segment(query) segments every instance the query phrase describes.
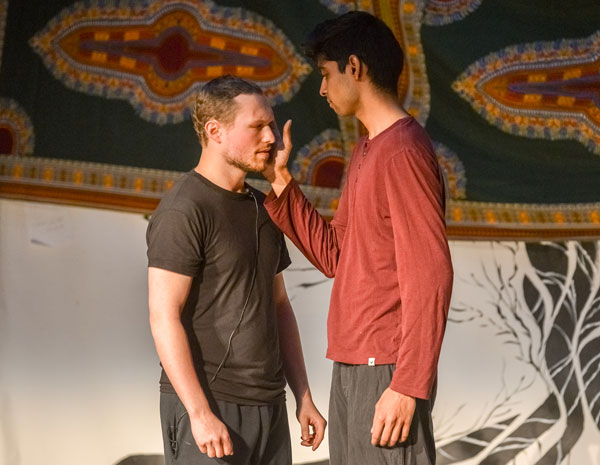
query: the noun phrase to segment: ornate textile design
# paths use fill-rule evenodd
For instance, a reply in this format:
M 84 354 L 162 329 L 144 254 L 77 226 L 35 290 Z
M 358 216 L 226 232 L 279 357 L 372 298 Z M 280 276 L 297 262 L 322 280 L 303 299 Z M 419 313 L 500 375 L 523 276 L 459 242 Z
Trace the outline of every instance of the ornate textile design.
M 383 20 L 391 28 L 402 47 L 405 57 L 404 69 L 399 80 L 398 93 L 402 104 L 411 115 L 424 125 L 429 114 L 430 94 L 425 65 L 424 53 L 422 48 L 420 31 L 424 5 L 423 1 L 394 0 L 372 0 L 374 14 Z
M 148 213 L 153 211 L 162 195 L 182 173 L 178 172 L 44 158 L 0 155 L 0 196 L 65 203 L 109 208 Z M 567 204 L 534 205 L 530 204 L 511 204 L 458 201 L 450 199 L 447 204 L 446 213 L 448 236 L 455 239 L 482 238 L 521 238 L 528 239 L 585 238 L 600 236 L 600 203 L 571 205 Z M 304 185 L 303 189 L 310 201 L 327 217 L 332 217 L 337 209 L 341 189 Z M 251 184 L 265 192 L 271 188 L 265 180 L 252 179 Z
M 105 97 L 128 100 L 144 119 L 161 124 L 178 122 L 189 116 L 196 91 L 203 83 L 215 77 L 229 73 L 251 80 L 261 86 L 273 105 L 289 100 L 297 90 L 311 68 L 304 59 L 297 54 L 288 39 L 268 20 L 243 8 L 226 8 L 217 6 L 209 0 L 169 0 L 147 1 L 137 4 L 124 0 L 111 2 L 87 0 L 64 10 L 30 41 L 32 47 L 42 58 L 55 77 L 72 89 Z
M 335 13 L 339 15 L 351 11 L 358 10 L 367 10 L 369 4 L 371 3 L 370 0 L 364 0 L 359 3 L 363 4 L 358 9 L 355 0 L 320 0 L 321 5 L 322 4 Z
M 513 46 L 489 55 L 470 66 L 453 84 L 453 89 L 469 102 L 475 110 L 489 122 L 506 132 L 532 138 L 577 140 L 592 152 L 600 155 L 600 31 L 587 38 L 580 40 L 558 40 L 550 42 L 538 42 Z
M 482 0 L 425 0 L 425 12 L 423 22 L 428 25 L 435 26 L 443 25 L 461 20 L 480 6 Z
M 34 134 L 33 127 L 28 116 L 20 106 L 15 101 L 8 99 L 0 98 L 0 154 L 11 155 L 27 155 L 33 153 L 34 143 Z
M 335 188 L 340 188 L 345 170 L 346 161 L 340 131 L 329 129 L 317 136 L 308 144 L 301 148 L 298 152 L 292 167 L 292 173 L 298 182 L 315 186 Z
M 466 198 L 466 178 L 464 166 L 456 154 L 446 146 L 443 144 L 435 142 L 433 145 L 440 166 L 444 174 L 446 185 L 447 193 L 451 199 L 457 200 Z

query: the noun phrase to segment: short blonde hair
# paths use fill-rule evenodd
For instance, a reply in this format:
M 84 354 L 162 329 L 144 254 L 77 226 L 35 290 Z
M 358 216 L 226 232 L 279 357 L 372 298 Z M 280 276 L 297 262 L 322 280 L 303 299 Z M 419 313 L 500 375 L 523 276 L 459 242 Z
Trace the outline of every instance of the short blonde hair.
M 207 145 L 208 139 L 204 126 L 211 119 L 217 120 L 226 125 L 230 124 L 234 121 L 237 108 L 234 98 L 242 94 L 253 94 L 264 95 L 260 87 L 253 83 L 232 75 L 225 75 L 207 82 L 200 90 L 197 95 L 194 110 L 192 117 L 195 131 L 202 146 Z

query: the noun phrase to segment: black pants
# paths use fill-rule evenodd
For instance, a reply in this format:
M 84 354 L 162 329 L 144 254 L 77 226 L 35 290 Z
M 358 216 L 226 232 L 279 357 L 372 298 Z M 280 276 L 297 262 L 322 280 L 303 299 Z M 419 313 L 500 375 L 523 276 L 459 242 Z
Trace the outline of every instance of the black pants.
M 408 440 L 394 447 L 376 447 L 371 444 L 371 431 L 376 404 L 384 390 L 389 386 L 395 367 L 394 365 L 348 365 L 335 362 L 333 368 L 329 410 L 329 431 L 330 465 L 435 465 L 435 447 L 431 414 L 433 400 L 417 399 L 415 411 Z
M 160 393 L 160 410 L 166 465 L 209 465 L 222 464 L 245 465 L 291 465 L 291 443 L 285 402 L 270 405 L 248 406 L 217 400 L 213 406 L 213 412 L 227 426 L 233 447 L 234 456 L 226 456 L 220 459 L 210 458 L 205 454 L 201 453 L 192 435 L 189 418 L 183 405 L 176 394 Z

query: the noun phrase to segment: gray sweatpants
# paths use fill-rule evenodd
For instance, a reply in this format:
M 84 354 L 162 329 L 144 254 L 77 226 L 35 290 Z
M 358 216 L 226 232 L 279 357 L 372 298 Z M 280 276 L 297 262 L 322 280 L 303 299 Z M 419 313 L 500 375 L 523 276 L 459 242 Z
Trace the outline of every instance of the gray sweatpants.
M 270 405 L 248 406 L 217 400 L 213 406 L 213 412 L 227 426 L 233 446 L 234 454 L 220 459 L 210 458 L 199 450 L 192 435 L 189 418 L 183 405 L 176 394 L 160 393 L 160 410 L 166 465 L 210 465 L 221 464 L 244 465 L 291 465 L 291 445 L 286 406 L 285 402 Z
M 433 400 L 417 399 L 415 412 L 407 441 L 392 448 L 371 446 L 371 431 L 376 404 L 383 392 L 390 384 L 395 365 L 349 365 L 335 362 L 333 368 L 329 410 L 329 431 L 330 465 L 435 465 L 436 456 L 431 415 Z

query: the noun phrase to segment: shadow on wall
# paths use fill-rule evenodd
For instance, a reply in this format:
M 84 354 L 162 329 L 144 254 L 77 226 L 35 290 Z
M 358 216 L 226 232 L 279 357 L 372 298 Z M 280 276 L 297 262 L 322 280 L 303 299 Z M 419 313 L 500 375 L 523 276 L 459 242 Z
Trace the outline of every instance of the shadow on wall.
M 131 455 L 119 461 L 114 465 L 164 465 L 164 455 Z M 303 465 L 329 465 L 328 459 L 323 461 L 307 463 Z

